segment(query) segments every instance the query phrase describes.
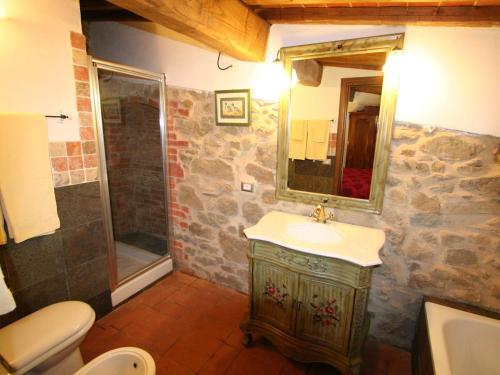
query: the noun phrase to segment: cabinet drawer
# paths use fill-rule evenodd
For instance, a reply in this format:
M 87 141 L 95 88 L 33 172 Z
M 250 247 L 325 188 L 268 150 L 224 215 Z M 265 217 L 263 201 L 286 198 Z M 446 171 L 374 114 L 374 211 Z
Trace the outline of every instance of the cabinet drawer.
M 253 241 L 251 257 L 273 261 L 298 271 L 325 277 L 354 287 L 369 287 L 372 269 L 363 267 L 342 260 L 314 255 L 300 252 L 262 241 Z

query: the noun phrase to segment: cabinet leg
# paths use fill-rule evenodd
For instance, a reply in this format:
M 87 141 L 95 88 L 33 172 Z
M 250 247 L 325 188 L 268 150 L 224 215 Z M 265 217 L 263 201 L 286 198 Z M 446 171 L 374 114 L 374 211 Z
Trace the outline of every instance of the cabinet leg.
M 245 333 L 244 336 L 243 340 L 243 344 L 246 348 L 247 347 L 252 343 L 252 334 L 248 333 Z

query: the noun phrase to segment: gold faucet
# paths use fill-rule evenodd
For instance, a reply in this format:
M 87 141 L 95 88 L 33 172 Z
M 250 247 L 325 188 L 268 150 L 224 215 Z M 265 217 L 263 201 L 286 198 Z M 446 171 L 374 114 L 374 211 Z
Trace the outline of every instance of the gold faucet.
M 310 215 L 312 217 L 313 217 L 316 222 L 325 223 L 329 220 L 333 221 L 334 217 L 333 211 L 332 213 L 327 214 L 324 207 L 320 204 L 316 206 L 316 207 Z

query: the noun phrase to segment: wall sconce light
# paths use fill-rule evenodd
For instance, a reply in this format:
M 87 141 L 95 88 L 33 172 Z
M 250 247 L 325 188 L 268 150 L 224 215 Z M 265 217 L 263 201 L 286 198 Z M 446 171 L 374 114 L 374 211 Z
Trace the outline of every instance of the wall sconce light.
M 7 14 L 6 10 L 2 7 L 0 5 L 0 19 L 5 19 L 7 18 Z
M 383 68 L 384 76 L 384 84 L 388 89 L 393 90 L 397 89 L 399 85 L 400 76 L 401 76 L 404 64 L 404 54 L 402 48 L 396 48 L 390 52 L 387 57 Z
M 383 67 L 383 70 L 385 74 L 390 73 L 390 74 L 395 73 L 399 74 L 402 70 L 404 54 L 402 49 L 398 47 L 397 47 L 390 52 L 387 57 L 385 63 Z

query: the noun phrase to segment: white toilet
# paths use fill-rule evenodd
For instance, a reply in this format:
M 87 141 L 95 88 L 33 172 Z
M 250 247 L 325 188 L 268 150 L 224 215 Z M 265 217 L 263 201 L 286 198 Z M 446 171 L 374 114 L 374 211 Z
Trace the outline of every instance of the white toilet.
M 72 374 L 82 367 L 83 363 L 79 348 L 80 344 L 95 321 L 95 314 L 92 308 L 85 303 L 77 301 L 66 301 L 45 307 L 1 329 L 0 330 L 0 375 L 8 374 L 15 375 L 27 374 L 46 375 L 65 375 Z
M 154 361 L 150 354 L 139 348 L 125 347 L 109 351 L 99 356 L 84 366 L 80 352 L 79 347 L 95 320 L 95 312 L 88 304 L 77 301 L 66 301 L 45 307 L 5 327 L 0 330 L 0 375 L 108 375 L 155 375 L 156 371 Z

